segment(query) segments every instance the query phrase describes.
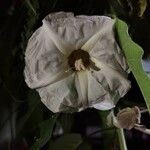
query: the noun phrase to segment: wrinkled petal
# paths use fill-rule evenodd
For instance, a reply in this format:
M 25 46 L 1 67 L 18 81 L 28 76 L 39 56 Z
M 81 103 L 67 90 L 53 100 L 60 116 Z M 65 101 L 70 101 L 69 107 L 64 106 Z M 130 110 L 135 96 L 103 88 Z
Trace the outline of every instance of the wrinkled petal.
M 112 33 L 112 27 L 114 23 L 114 20 L 108 17 L 100 16 L 102 17 L 96 19 L 100 19 L 100 24 L 98 29 L 96 33 L 91 37 L 90 36 L 90 40 L 89 38 L 87 42 L 86 40 L 86 43 L 82 46 L 81 50 L 82 49 L 86 51 L 91 52 L 92 50 L 95 46 L 100 39 L 101 41 L 101 37 L 102 37 L 111 31 Z M 106 38 L 108 38 L 107 36 Z
M 53 42 L 47 35 L 45 28 L 42 27 L 35 31 L 35 32 L 31 37 L 29 40 L 25 54 L 25 68 L 24 72 L 25 76 L 25 80 L 29 87 L 32 88 L 38 88 L 44 86 L 45 86 L 58 80 L 62 77 L 63 79 L 63 77 L 68 75 L 69 74 L 64 71 L 70 69 L 67 67 L 69 67 L 66 60 L 66 57 L 61 53 Z
M 71 75 L 63 79 L 52 84 L 50 84 L 44 87 L 37 89 L 38 93 L 39 92 L 41 99 L 41 100 L 51 111 L 56 112 L 67 111 L 71 111 L 76 110 L 77 112 L 78 103 L 77 98 L 78 100 L 78 94 L 75 87 L 74 81 L 75 79 L 74 74 Z
M 98 82 L 105 82 L 104 84 L 108 91 L 109 90 L 110 92 L 117 93 L 119 94 L 119 97 L 117 98 L 123 97 L 127 92 L 130 88 L 131 86 L 129 80 L 127 80 L 126 76 L 124 76 L 119 72 L 111 67 L 105 63 L 104 63 L 101 61 L 100 61 L 93 57 L 91 57 L 91 59 L 95 64 L 99 69 L 100 67 L 100 71 L 95 72 L 95 76 L 101 80 L 103 80 Z
M 92 107 L 93 107 L 100 110 L 107 110 L 111 109 L 115 106 L 114 103 L 114 99 L 111 97 L 113 97 L 110 92 L 111 91 L 106 90 L 105 85 L 104 86 L 101 81 L 100 83 L 95 77 L 94 79 L 93 73 L 94 75 L 94 70 L 91 74 L 91 72 L 88 73 L 88 96 L 89 106 Z
M 115 39 L 114 32 L 114 25 L 115 21 L 112 19 L 106 19 L 106 20 L 104 23 L 104 24 L 95 35 L 94 35 L 85 43 L 83 47 L 89 51 L 91 56 L 97 58 L 97 60 L 101 61 L 111 67 L 119 71 L 120 73 L 125 74 L 125 71 L 128 71 L 128 67 L 122 50 L 119 47 Z
M 108 20 L 112 20 L 108 17 L 98 16 L 83 16 L 85 15 L 74 16 L 73 13 L 68 13 L 61 12 L 57 13 L 54 13 L 49 15 L 43 20 L 43 24 L 45 27 L 50 37 L 55 44 L 60 50 L 63 53 L 67 55 L 71 53 L 71 51 L 76 50 L 82 47 L 88 39 L 96 33 L 97 33 L 98 30 L 106 24 L 104 23 Z M 62 14 L 62 18 L 61 16 Z
M 93 107 L 100 110 L 107 110 L 112 108 L 116 105 L 114 105 L 114 100 L 116 97 L 115 95 L 113 100 L 112 96 L 113 97 L 110 93 L 110 92 L 105 90 L 101 84 L 92 76 L 90 71 L 86 70 L 87 71 L 82 71 L 77 73 L 75 77 L 75 83 L 77 91 L 79 97 L 78 101 L 80 102 L 79 104 L 83 107 L 78 110 L 82 110 L 88 107 Z

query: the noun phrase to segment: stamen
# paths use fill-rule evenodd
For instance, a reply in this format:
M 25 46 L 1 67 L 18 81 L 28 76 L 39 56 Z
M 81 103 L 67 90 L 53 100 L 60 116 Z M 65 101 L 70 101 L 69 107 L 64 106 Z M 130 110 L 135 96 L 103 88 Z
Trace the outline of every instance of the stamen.
M 90 64 L 90 57 L 89 53 L 83 50 L 79 49 L 80 50 L 75 50 L 69 55 L 68 59 L 68 63 L 70 67 L 73 71 L 77 71 L 86 70 L 87 66 L 88 68 Z

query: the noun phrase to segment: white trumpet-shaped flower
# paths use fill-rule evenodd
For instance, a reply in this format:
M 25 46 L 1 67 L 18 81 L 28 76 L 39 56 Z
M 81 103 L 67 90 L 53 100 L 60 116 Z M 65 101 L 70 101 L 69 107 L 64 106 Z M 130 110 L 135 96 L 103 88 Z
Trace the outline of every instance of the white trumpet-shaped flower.
M 42 101 L 52 112 L 70 111 L 68 112 L 80 111 L 88 107 L 93 107 L 102 110 L 107 110 L 113 108 L 119 99 L 119 98 L 124 96 L 130 88 L 130 83 L 127 79 L 127 75 L 128 67 L 124 56 L 116 42 L 114 35 L 114 26 L 115 20 L 104 16 L 83 16 L 85 15 L 76 16 L 72 13 L 59 12 L 50 14 L 43 20 L 43 25 L 38 29 L 34 33 L 29 40 L 25 54 L 25 80 L 29 87 L 35 89 L 39 92 Z

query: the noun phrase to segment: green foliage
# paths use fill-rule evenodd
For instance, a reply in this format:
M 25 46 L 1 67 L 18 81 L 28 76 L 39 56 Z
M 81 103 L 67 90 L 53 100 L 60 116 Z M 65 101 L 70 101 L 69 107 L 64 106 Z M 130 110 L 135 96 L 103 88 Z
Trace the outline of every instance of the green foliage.
M 143 16 L 145 11 L 147 7 L 147 2 L 148 4 L 147 0 L 139 0 L 138 3 L 139 9 L 138 16 L 141 17 Z
M 87 142 L 89 141 L 85 142 L 87 141 L 83 141 L 78 147 L 76 150 L 91 150 L 91 145 Z
M 99 114 L 102 121 L 102 128 L 104 129 L 106 129 L 106 130 L 103 131 L 105 132 L 102 132 L 102 134 L 104 141 L 104 150 L 112 149 L 111 148 L 112 146 L 114 150 L 116 139 L 116 134 L 117 136 L 116 131 L 116 129 L 114 129 L 108 130 L 107 129 L 108 128 L 107 123 L 107 117 L 110 112 L 111 111 L 99 111 Z
M 26 114 L 25 114 L 18 120 L 17 127 L 17 135 L 20 135 L 23 131 L 23 134 L 27 130 L 31 128 L 35 128 L 36 124 L 40 122 L 42 119 L 42 117 L 43 113 L 39 95 L 33 90 L 29 90 L 27 93 L 27 95 L 24 101 L 25 105 L 27 105 L 27 109 Z M 19 45 L 17 45 L 16 49 L 16 53 L 18 51 L 20 51 L 20 56 L 23 60 L 24 55 L 24 51 L 25 51 L 28 40 L 34 31 L 34 29 L 37 23 L 39 15 L 38 14 L 39 5 L 38 0 L 25 0 L 22 7 L 25 11 L 26 12 L 25 19 L 26 20 L 24 26 L 23 30 L 21 34 L 21 41 Z
M 77 134 L 73 133 L 71 134 L 66 134 L 62 136 L 57 139 L 52 143 L 50 145 L 49 150 L 77 150 L 77 149 L 82 142 L 82 138 L 80 134 Z
M 25 9 L 26 7 L 27 13 L 26 22 L 24 26 L 24 32 L 22 32 L 21 37 L 22 37 L 21 48 L 23 52 L 23 54 L 26 48 L 27 42 L 30 37 L 34 31 L 34 29 L 36 25 L 39 18 L 39 4 L 38 0 L 26 0 L 24 3 Z
M 51 117 L 51 118 L 40 123 L 39 127 L 40 129 L 40 137 L 36 139 L 36 141 L 33 145 L 31 149 L 32 150 L 36 150 L 42 148 L 51 138 L 53 130 L 56 120 L 58 116 L 57 114 Z
M 110 0 L 109 2 L 111 9 L 112 13 L 115 14 L 115 15 L 125 19 L 128 20 L 138 17 L 143 17 L 145 11 L 147 7 L 147 0 Z
M 26 6 L 28 7 L 28 10 L 30 10 L 30 12 L 32 12 L 36 17 L 37 13 L 36 11 L 35 8 L 38 8 L 38 3 L 36 1 L 32 1 L 34 4 L 32 5 L 31 1 L 30 0 L 27 0 L 25 1 Z M 35 5 L 33 6 L 33 5 Z M 35 6 L 35 8 L 34 7 Z
M 72 114 L 65 113 L 61 114 L 61 115 L 59 119 L 59 122 L 61 125 L 63 129 L 64 133 L 69 133 L 71 130 L 72 126 L 74 122 L 74 115 Z
M 150 94 L 149 90 L 150 86 L 150 80 L 144 71 L 141 63 L 143 52 L 142 48 L 133 41 L 132 40 L 128 33 L 128 28 L 127 24 L 119 19 L 117 19 L 116 22 L 116 29 L 120 45 L 124 52 L 129 66 L 140 88 L 146 103 L 149 110 L 150 112 Z
M 27 112 L 18 120 L 17 127 L 17 135 L 19 135 L 22 130 L 29 128 L 29 124 L 30 126 L 31 127 L 36 126 L 36 123 L 40 122 L 42 118 L 42 109 L 39 95 L 34 91 L 31 90 L 31 92 L 30 90 L 27 96 L 26 101 L 28 105 L 27 108 Z

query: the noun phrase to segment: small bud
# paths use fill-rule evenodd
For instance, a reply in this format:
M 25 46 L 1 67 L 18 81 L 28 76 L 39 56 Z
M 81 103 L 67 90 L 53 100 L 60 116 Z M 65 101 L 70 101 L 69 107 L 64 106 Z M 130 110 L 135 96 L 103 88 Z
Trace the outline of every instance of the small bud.
M 137 106 L 130 108 L 128 107 L 123 109 L 119 111 L 116 117 L 116 119 L 120 127 L 125 129 L 129 129 L 129 130 L 133 128 L 135 125 L 135 124 L 139 124 L 140 123 L 140 119 L 141 117 L 139 108 Z

